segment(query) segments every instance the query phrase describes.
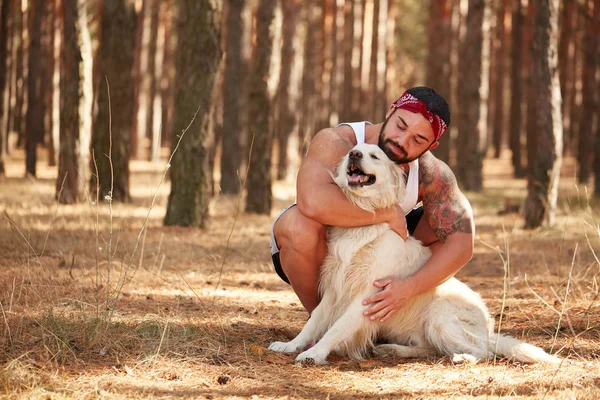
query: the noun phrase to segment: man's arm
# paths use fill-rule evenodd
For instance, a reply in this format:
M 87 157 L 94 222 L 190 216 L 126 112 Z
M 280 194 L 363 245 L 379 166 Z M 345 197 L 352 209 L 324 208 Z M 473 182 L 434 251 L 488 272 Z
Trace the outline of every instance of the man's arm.
M 438 241 L 430 244 L 434 253 L 425 265 L 408 279 L 415 287 L 415 295 L 432 289 L 446 281 L 462 268 L 472 258 L 474 243 L 474 235 L 475 229 L 471 206 L 466 198 L 459 188 L 454 174 L 447 165 L 432 156 L 425 164 L 421 176 L 420 184 L 423 202 L 424 215 Z
M 408 278 L 402 280 L 389 278 L 374 282 L 375 286 L 384 289 L 365 300 L 363 304 L 376 303 L 365 312 L 371 319 L 385 321 L 398 309 L 402 307 L 412 297 L 430 290 L 438 286 L 450 278 L 470 260 L 473 254 L 474 236 L 474 226 L 471 206 L 465 196 L 459 189 L 454 175 L 447 165 L 431 156 L 420 165 L 420 191 L 424 209 L 424 216 L 432 232 L 433 237 L 429 237 L 424 244 L 429 245 L 432 251 L 432 255 L 422 268 Z
M 352 148 L 352 144 L 333 129 L 326 129 L 319 132 L 312 140 L 308 153 L 305 157 L 298 173 L 297 184 L 297 202 L 299 211 L 304 215 L 324 225 L 343 227 L 356 227 L 388 222 L 394 231 L 406 239 L 406 222 L 402 210 L 398 207 L 376 211 L 372 213 L 361 209 L 350 202 L 333 180 L 331 174 L 335 172 L 342 159 Z

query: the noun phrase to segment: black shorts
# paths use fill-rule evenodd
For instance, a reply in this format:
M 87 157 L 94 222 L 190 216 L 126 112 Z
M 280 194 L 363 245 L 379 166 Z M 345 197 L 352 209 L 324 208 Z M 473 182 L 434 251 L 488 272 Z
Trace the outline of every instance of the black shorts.
M 409 212 L 406 216 L 408 233 L 411 235 L 415 232 L 414 231 L 424 212 L 423 207 L 421 206 L 416 208 Z M 289 284 L 290 283 L 282 268 L 280 260 L 280 253 L 278 252 L 272 255 L 272 260 L 274 265 L 275 271 L 279 276 L 282 280 Z

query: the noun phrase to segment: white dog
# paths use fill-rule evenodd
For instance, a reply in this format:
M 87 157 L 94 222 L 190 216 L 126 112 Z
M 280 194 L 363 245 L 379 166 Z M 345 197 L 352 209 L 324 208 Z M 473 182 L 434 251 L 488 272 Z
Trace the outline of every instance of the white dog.
M 451 356 L 454 362 L 477 362 L 488 359 L 495 353 L 522 362 L 560 363 L 560 359 L 550 355 L 540 348 L 520 341 L 514 338 L 494 333 L 494 322 L 480 296 L 456 279 L 452 278 L 436 288 L 413 298 L 384 323 L 371 321 L 362 314 L 368 306 L 361 305 L 363 300 L 378 291 L 371 283 L 376 280 L 393 276 L 404 279 L 417 271 L 430 256 L 430 250 L 412 237 L 405 241 L 385 224 L 353 228 L 330 228 L 328 235 L 328 253 L 322 268 L 320 284 L 321 301 L 298 336 L 290 342 L 274 342 L 268 348 L 274 351 L 289 353 L 304 350 L 295 361 L 324 364 L 331 350 L 361 360 L 370 352 L 380 355 L 394 355 L 402 357 L 419 357 L 437 354 Z M 369 211 L 402 203 L 405 191 L 404 173 L 375 145 L 359 144 L 343 160 L 334 179 L 349 199 L 358 206 Z M 388 344 L 374 345 L 376 338 L 384 339 Z

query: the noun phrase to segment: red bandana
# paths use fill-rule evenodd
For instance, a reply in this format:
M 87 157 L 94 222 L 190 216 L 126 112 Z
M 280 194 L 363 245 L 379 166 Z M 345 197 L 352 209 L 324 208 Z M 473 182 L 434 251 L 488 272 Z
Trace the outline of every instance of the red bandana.
M 404 92 L 401 97 L 392 104 L 392 107 L 406 110 L 410 112 L 422 114 L 431 124 L 433 129 L 436 142 L 442 136 L 447 129 L 446 123 L 437 115 L 428 110 L 425 104 L 409 93 Z

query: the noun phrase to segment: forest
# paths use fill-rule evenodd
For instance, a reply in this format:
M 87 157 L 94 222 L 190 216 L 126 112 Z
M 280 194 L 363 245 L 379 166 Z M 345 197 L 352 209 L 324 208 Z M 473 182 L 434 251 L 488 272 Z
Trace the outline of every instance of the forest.
M 600 0 L 0 0 L 0 269 L 0 381 L 3 396 L 33 398 L 249 398 L 423 398 L 492 396 L 522 398 L 598 399 L 600 322 L 600 221 Z M 323 129 L 354 121 L 382 122 L 392 102 L 409 87 L 430 86 L 450 104 L 452 123 L 432 153 L 450 166 L 473 209 L 476 229 L 475 254 L 456 276 L 482 295 L 500 331 L 541 347 L 565 360 L 558 368 L 495 359 L 476 365 L 456 365 L 448 358 L 354 360 L 333 356 L 326 367 L 295 365 L 294 357 L 268 351 L 269 342 L 294 338 L 308 318 L 293 290 L 275 275 L 268 252 L 272 222 L 281 210 L 295 201 L 296 174 L 314 136 Z

